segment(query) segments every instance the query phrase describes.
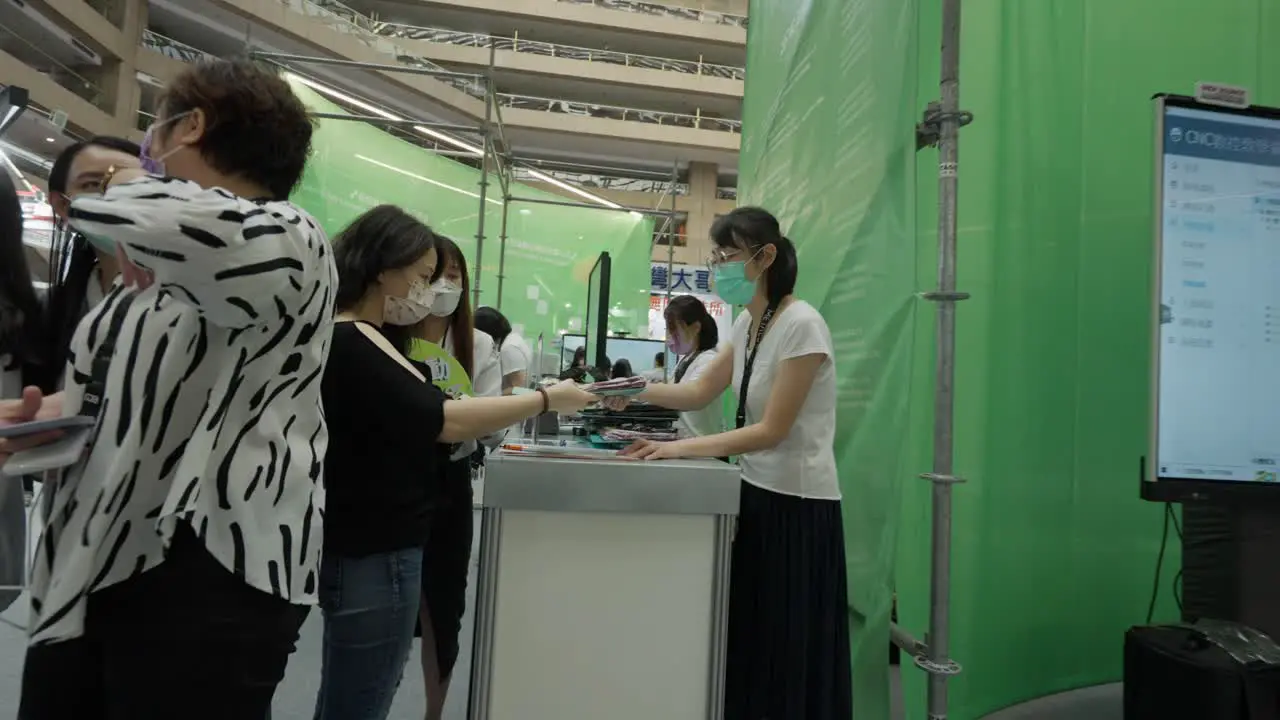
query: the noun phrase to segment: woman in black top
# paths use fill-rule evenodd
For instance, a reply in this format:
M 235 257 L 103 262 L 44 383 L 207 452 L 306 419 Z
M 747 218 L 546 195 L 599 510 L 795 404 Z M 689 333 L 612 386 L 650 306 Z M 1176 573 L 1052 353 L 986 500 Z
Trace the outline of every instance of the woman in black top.
M 48 359 L 40 337 L 40 307 L 33 285 L 24 245 L 22 212 L 15 188 L 6 171 L 0 171 L 0 400 L 21 398 L 23 386 L 38 384 L 37 378 L 44 375 Z M 23 484 L 0 475 L 0 611 L 4 610 L 17 596 L 24 580 L 26 515 Z
M 322 675 L 315 720 L 381 720 L 387 716 L 410 650 L 418 612 L 423 553 L 434 495 L 451 453 L 448 444 L 477 438 L 548 410 L 575 412 L 596 399 L 568 382 L 537 393 L 501 397 L 449 400 L 406 356 L 410 329 L 430 314 L 434 299 L 431 287 L 443 272 L 438 237 L 427 227 L 397 207 L 376 206 L 353 222 L 333 243 L 338 272 L 337 321 L 321 391 L 331 436 L 324 466 L 327 495 L 323 562 L 320 578 L 320 604 L 325 617 Z

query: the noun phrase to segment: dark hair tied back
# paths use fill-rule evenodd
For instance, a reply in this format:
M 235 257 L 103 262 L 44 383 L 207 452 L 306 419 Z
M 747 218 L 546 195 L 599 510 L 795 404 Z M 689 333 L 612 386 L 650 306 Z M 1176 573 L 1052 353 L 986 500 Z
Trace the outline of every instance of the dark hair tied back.
M 508 319 L 500 312 L 493 307 L 484 306 L 476 310 L 474 317 L 474 324 L 476 328 L 489 335 L 494 339 L 496 346 L 501 347 L 513 329 Z
M 682 380 L 694 358 L 700 353 L 716 348 L 719 342 L 718 327 L 713 316 L 709 312 L 702 301 L 692 295 L 683 295 L 672 299 L 664 312 L 664 318 L 669 328 L 674 321 L 686 326 L 699 325 L 699 332 L 695 349 L 678 363 L 673 377 L 677 383 Z
M 716 219 L 711 230 L 711 239 L 716 246 L 723 248 L 745 250 L 749 258 L 771 244 L 776 248 L 776 257 L 765 273 L 768 295 L 771 304 L 778 304 L 785 296 L 793 294 L 798 273 L 798 264 L 795 248 L 791 240 L 782 234 L 777 218 L 763 208 L 755 207 L 739 207 Z

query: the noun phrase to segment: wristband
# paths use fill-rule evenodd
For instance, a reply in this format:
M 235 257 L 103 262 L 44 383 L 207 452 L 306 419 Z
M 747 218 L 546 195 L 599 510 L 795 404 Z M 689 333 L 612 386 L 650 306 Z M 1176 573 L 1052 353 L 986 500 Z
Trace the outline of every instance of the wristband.
M 549 394 L 545 388 L 537 386 L 536 391 L 541 394 L 543 403 L 542 413 L 544 414 L 550 411 L 550 399 Z

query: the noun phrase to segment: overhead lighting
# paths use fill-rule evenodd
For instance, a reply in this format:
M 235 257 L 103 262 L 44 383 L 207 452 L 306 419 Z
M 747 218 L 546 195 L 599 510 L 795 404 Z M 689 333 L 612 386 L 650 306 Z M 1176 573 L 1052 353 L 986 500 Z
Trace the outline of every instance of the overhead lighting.
M 430 184 L 455 192 L 479 199 L 479 194 L 425 177 L 401 168 L 396 167 L 356 153 L 356 158 L 387 170 Z M 487 202 L 497 205 L 503 204 L 496 199 L 485 197 Z
M 320 93 L 388 120 L 402 122 L 406 119 L 375 105 L 361 100 L 329 86 L 287 71 L 284 76 L 289 80 L 295 81 Z M 527 169 L 528 174 L 537 179 L 560 188 L 594 203 L 617 210 L 626 209 L 621 205 L 535 170 Z M 445 143 L 477 157 L 483 157 L 484 153 L 481 148 L 436 130 L 420 125 L 413 125 L 412 129 L 424 135 Z M 631 211 L 633 216 L 641 217 L 644 215 Z
M 546 174 L 536 170 L 529 169 L 527 172 L 532 177 L 604 206 L 619 210 L 624 209 L 622 205 L 613 202 L 599 196 L 593 194 Z
M 46 139 L 45 139 L 47 143 L 55 143 L 56 139 L 52 137 L 46 137 Z
M 27 108 L 29 100 L 29 94 L 25 88 L 9 85 L 0 90 L 0 137 Z

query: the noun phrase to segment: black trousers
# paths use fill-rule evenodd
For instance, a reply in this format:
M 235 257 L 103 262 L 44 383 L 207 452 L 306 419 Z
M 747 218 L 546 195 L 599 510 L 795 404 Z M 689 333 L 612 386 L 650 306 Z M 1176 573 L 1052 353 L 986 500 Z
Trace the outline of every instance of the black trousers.
M 89 595 L 85 634 L 75 639 L 28 648 L 23 675 L 19 720 L 261 720 L 269 716 L 271 701 L 309 610 L 249 587 L 224 568 L 206 550 L 187 524 L 181 522 L 164 563 L 147 572 Z

